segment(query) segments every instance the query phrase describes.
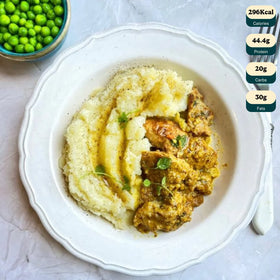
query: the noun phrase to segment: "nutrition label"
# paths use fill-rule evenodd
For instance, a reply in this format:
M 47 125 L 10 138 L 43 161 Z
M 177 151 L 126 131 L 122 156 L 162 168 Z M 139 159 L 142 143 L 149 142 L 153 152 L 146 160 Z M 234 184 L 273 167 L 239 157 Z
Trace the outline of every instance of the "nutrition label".
M 246 39 L 246 51 L 248 55 L 250 55 L 250 62 L 246 68 L 246 78 L 247 82 L 255 85 L 256 90 L 248 92 L 246 96 L 246 107 L 249 112 L 271 112 L 275 110 L 276 106 L 276 96 L 274 92 L 269 89 L 269 85 L 275 82 L 276 78 L 276 67 L 274 64 L 274 55 L 276 51 L 276 47 L 275 28 L 272 27 L 277 24 L 276 15 L 276 9 L 272 6 L 264 6 L 256 5 L 254 6 L 249 6 L 246 11 L 246 22 L 248 26 L 255 27 L 260 27 L 255 31 L 257 33 L 249 34 Z

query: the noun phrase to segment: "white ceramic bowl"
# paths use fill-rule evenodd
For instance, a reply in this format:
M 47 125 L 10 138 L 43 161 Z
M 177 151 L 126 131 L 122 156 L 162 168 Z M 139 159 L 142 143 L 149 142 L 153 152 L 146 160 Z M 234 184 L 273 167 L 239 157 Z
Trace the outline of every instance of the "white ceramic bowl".
M 227 244 L 239 230 L 248 224 L 254 213 L 259 198 L 263 190 L 263 185 L 270 158 L 269 135 L 269 124 L 264 114 L 246 112 L 245 95 L 249 89 L 244 79 L 244 70 L 217 45 L 190 32 L 163 25 L 151 24 L 121 27 L 108 32 L 93 36 L 84 42 L 62 53 L 40 78 L 33 95 L 27 106 L 19 138 L 20 164 L 21 177 L 32 205 L 49 233 L 69 251 L 80 258 L 105 268 L 135 275 L 166 274 L 176 272 L 201 261 Z M 223 149 L 220 154 L 220 164 L 227 163 L 228 167 L 222 169 L 221 176 L 216 180 L 213 194 L 205 199 L 205 203 L 194 211 L 192 222 L 186 224 L 176 231 L 168 233 L 162 233 L 156 238 L 138 233 L 133 227 L 125 231 L 117 230 L 110 224 L 98 217 L 91 215 L 80 209 L 72 199 L 66 195 L 64 180 L 58 162 L 63 145 L 63 137 L 65 130 L 73 115 L 94 89 L 104 86 L 110 77 L 120 69 L 144 64 L 175 70 L 185 79 L 191 79 L 205 96 L 206 101 L 215 113 L 215 131 L 219 134 Z

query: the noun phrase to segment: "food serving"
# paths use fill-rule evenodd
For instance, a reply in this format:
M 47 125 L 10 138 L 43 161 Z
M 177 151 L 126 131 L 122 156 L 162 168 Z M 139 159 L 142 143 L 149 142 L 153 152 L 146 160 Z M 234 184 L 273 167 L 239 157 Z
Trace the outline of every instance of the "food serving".
M 8 51 L 15 53 L 30 53 L 38 51 L 51 44 L 58 35 L 63 24 L 64 18 L 64 6 L 62 0 L 32 0 L 27 1 L 17 0 L 10 0 L 2 1 L 0 0 L 0 44 Z
M 82 106 L 76 114 L 67 129 L 65 136 L 65 143 L 61 165 L 67 184 L 67 188 L 70 194 L 82 208 L 109 221 L 117 228 L 123 228 L 132 225 L 140 232 L 172 231 L 177 229 L 183 224 L 190 221 L 194 208 L 202 204 L 205 195 L 211 194 L 213 187 L 213 180 L 219 176 L 217 153 L 211 146 L 211 126 L 214 116 L 212 112 L 204 102 L 202 94 L 193 85 L 193 81 L 184 81 L 176 72 L 169 70 L 160 70 L 153 67 L 139 67 L 117 73 L 108 84 L 106 88 L 95 92 Z

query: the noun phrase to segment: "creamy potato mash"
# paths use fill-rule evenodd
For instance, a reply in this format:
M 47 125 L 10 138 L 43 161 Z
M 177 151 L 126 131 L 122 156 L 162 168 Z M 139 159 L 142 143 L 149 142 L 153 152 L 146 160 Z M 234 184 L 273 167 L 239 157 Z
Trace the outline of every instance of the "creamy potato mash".
M 174 72 L 169 70 L 159 70 L 152 67 L 139 67 L 116 74 L 104 89 L 99 91 L 90 97 L 76 114 L 67 129 L 65 136 L 66 142 L 63 153 L 63 172 L 66 179 L 69 192 L 81 207 L 112 222 L 118 228 L 123 228 L 133 223 L 133 217 L 141 202 L 141 187 L 143 183 L 141 162 L 142 154 L 151 149 L 151 144 L 146 135 L 145 123 L 148 118 L 157 117 L 177 120 L 178 124 L 183 121 L 178 113 L 187 110 L 188 96 L 193 91 L 193 81 L 185 81 Z

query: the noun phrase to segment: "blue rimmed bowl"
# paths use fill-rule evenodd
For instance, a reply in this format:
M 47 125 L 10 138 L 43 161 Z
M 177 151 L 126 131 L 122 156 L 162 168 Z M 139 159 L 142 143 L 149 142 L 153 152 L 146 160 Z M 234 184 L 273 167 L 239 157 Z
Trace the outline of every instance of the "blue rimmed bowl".
M 71 13 L 71 9 L 70 0 L 62 0 L 62 2 L 64 10 L 64 14 L 63 23 L 58 34 L 51 43 L 40 50 L 39 51 L 35 51 L 31 53 L 17 53 L 10 51 L 6 50 L 0 43 L 0 56 L 5 57 L 5 58 L 17 61 L 32 61 L 37 60 L 48 57 L 49 56 L 59 49 L 59 48 L 62 44 L 68 31 L 68 30 L 70 23 Z

